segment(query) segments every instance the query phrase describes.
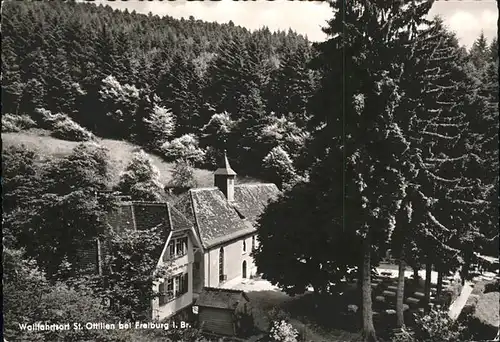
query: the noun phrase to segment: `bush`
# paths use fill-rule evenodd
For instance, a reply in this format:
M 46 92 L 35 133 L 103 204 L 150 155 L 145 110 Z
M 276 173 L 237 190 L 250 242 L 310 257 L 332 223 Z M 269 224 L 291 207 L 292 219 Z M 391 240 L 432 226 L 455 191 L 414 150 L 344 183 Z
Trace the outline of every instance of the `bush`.
M 273 325 L 270 332 L 270 337 L 272 341 L 285 342 L 297 342 L 297 338 L 299 334 L 297 330 L 289 323 L 284 320 L 280 320 L 282 321 L 277 321 L 273 322 Z
M 190 162 L 194 164 L 203 161 L 205 154 L 203 150 L 198 147 L 199 143 L 195 135 L 191 134 L 187 134 L 168 142 L 164 143 L 161 148 L 161 149 L 168 161 L 176 161 L 181 159 Z
M 271 322 L 279 322 L 283 321 L 288 322 L 289 322 L 290 318 L 290 315 L 286 312 L 279 308 L 275 307 L 274 307 L 269 311 L 268 316 Z M 271 323 L 271 329 L 273 325 L 273 324 L 274 323 Z
M 197 183 L 194 177 L 194 171 L 192 167 L 188 161 L 179 160 L 175 163 L 172 174 L 172 178 L 168 185 L 173 187 L 184 188 L 193 188 L 197 186 Z
M 153 201 L 160 201 L 162 198 L 163 190 L 163 186 L 160 181 L 160 173 L 157 167 L 153 163 L 151 159 L 143 150 L 139 150 L 139 152 L 135 152 L 132 159 L 129 163 L 124 171 L 121 175 L 116 190 L 120 191 L 125 194 L 130 195 L 134 200 Z
M 36 110 L 38 116 L 41 117 L 42 125 L 43 127 L 51 130 L 52 131 L 51 135 L 54 137 L 66 140 L 75 141 L 89 141 L 94 139 L 94 135 L 81 126 L 77 123 L 72 120 L 68 115 L 61 113 L 52 114 L 50 111 L 42 108 Z
M 465 326 L 449 317 L 448 311 L 444 310 L 433 310 L 427 315 L 423 315 L 417 314 L 415 317 L 415 325 L 413 331 L 408 331 L 404 327 L 399 335 L 393 337 L 392 342 L 431 342 L 454 341 L 461 341 L 465 330 Z
M 28 129 L 36 126 L 36 122 L 27 115 L 23 115 L 3 114 L 2 117 L 2 132 L 18 132 L 22 130 Z
M 35 113 L 37 118 L 41 124 L 42 128 L 51 129 L 53 128 L 53 126 L 56 122 L 65 120 L 68 116 L 64 114 L 60 113 L 52 114 L 53 113 L 49 110 L 42 108 L 36 108 Z
M 494 282 L 486 283 L 484 288 L 484 292 L 485 294 L 491 292 L 499 292 L 500 290 L 500 280 L 495 280 Z
M 262 166 L 267 177 L 281 188 L 281 189 L 286 188 L 287 189 L 293 187 L 294 183 L 300 181 L 296 173 L 294 168 L 293 163 L 289 155 L 284 149 L 278 146 L 271 150 L 263 160 Z
M 66 120 L 56 122 L 53 127 L 52 136 L 61 139 L 75 141 L 89 141 L 94 139 L 94 135 L 78 124 L 69 118 L 64 119 Z
M 101 300 L 94 296 L 90 288 L 75 289 L 59 282 L 52 283 L 47 280 L 43 272 L 38 269 L 35 262 L 27 260 L 23 251 L 6 248 L 4 254 L 4 334 L 7 341 L 84 341 L 123 342 L 127 341 L 127 331 L 111 330 L 101 330 L 73 329 L 72 324 L 69 330 L 49 331 L 31 331 L 19 329 L 19 324 L 25 323 L 29 325 L 38 322 L 53 324 L 80 322 L 83 326 L 86 322 L 114 322 L 118 320 L 103 306 Z

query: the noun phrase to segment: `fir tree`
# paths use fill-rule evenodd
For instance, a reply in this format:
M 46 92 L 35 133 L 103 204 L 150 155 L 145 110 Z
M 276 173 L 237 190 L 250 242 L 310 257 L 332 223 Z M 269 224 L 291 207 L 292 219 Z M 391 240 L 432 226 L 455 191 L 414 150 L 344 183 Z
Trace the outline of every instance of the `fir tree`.
M 401 4 L 369 3 L 355 3 L 346 8 L 339 2 L 331 2 L 336 14 L 324 31 L 333 37 L 319 46 L 318 62 L 322 62 L 323 82 L 317 98 L 319 107 L 313 111 L 318 114 L 314 121 L 317 125 L 326 122 L 324 138 L 330 139 L 331 149 L 339 149 L 345 171 L 336 175 L 343 180 L 343 219 L 363 241 L 363 258 L 360 266 L 362 277 L 362 299 L 363 334 L 366 341 L 377 340 L 372 318 L 370 278 L 372 254 L 380 253 L 392 233 L 394 216 L 404 195 L 403 191 L 406 181 L 404 173 L 406 154 L 409 144 L 395 119 L 395 109 L 399 103 L 401 94 L 399 84 L 406 66 L 404 62 L 394 63 L 403 46 L 409 46 L 414 38 L 415 29 L 433 2 L 421 2 L 406 6 Z M 339 99 L 331 98 L 332 93 L 343 94 Z M 358 22 L 363 22 L 363 27 L 358 26 Z M 353 56 L 345 60 L 346 55 Z

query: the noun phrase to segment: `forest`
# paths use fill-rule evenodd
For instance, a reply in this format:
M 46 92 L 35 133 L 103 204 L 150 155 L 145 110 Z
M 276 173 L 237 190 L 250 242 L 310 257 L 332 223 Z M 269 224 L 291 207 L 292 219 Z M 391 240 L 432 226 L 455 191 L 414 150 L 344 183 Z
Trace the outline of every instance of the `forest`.
M 254 31 L 232 24 L 208 23 L 194 18 L 182 19 L 115 10 L 108 6 L 70 1 L 7 1 L 2 3 L 2 133 L 49 132 L 51 136 L 80 143 L 69 156 L 41 161 L 34 150 L 16 147 L 2 148 L 5 337 L 13 340 L 118 341 L 164 340 L 166 336 L 173 341 L 197 340 L 197 331 L 185 331 L 186 335 L 140 336 L 121 331 L 64 331 L 33 334 L 19 331 L 18 324 L 45 320 L 103 321 L 142 313 L 144 300 L 151 297 L 152 266 L 161 236 L 155 231 L 145 240 L 139 236 L 113 237 L 115 274 L 105 283 L 78 270 L 77 251 L 104 232 L 104 213 L 114 205 L 112 198 L 97 198 L 96 192 L 117 190 L 138 200 L 159 201 L 168 198 L 145 151 L 175 164 L 175 186 L 193 187 L 193 168 L 216 170 L 225 150 L 239 176 L 249 176 L 276 184 L 283 192 L 259 220 L 259 247 L 254 255 L 260 274 L 289 295 L 303 294 L 310 285 L 319 298 L 338 295 L 340 280 L 352 274 L 360 281 L 361 329 L 364 341 L 378 341 L 372 316 L 371 273 L 389 249 L 402 271 L 405 266 L 442 275 L 457 271 L 468 280 L 475 253 L 498 256 L 498 40 L 488 41 L 482 33 L 470 48 L 463 47 L 439 17 L 426 18 L 434 1 L 420 0 L 409 5 L 356 1 L 347 9 L 338 1 L 331 1 L 332 19 L 324 24 L 328 39 L 317 44 L 291 30 L 272 32 L 266 27 Z M 141 146 L 117 184 L 109 184 L 108 151 L 98 144 L 101 138 L 122 140 Z M 401 295 L 404 279 L 399 278 L 397 313 L 398 326 L 404 326 Z M 113 298 L 114 306 L 103 305 L 104 298 Z M 426 287 L 425 300 L 430 301 L 430 282 Z

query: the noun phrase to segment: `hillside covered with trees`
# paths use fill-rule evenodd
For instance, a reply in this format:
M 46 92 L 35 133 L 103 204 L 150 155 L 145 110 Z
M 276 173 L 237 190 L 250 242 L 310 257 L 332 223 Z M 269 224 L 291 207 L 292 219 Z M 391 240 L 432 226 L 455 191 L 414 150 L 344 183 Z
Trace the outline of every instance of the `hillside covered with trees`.
M 46 1 L 7 1 L 2 4 L 2 129 L 12 141 L 16 135 L 49 132 L 54 141 L 69 140 L 72 148 L 56 158 L 41 158 L 39 150 L 15 143 L 2 150 L 5 337 L 15 340 L 165 341 L 202 341 L 195 329 L 179 337 L 168 331 L 147 337 L 126 332 L 86 331 L 40 332 L 34 335 L 19 331 L 18 324 L 43 320 L 104 321 L 145 315 L 144 303 L 159 294 L 150 293 L 155 252 L 163 238 L 160 233 L 109 237 L 114 247 L 112 287 L 80 270 L 79 251 L 105 232 L 105 213 L 115 205 L 113 196 L 95 196 L 117 190 L 137 200 L 165 201 L 165 186 L 196 187 L 193 167 L 215 170 L 225 149 L 233 167 L 240 174 L 276 183 L 283 191 L 260 218 L 258 232 L 260 244 L 254 256 L 260 274 L 290 295 L 302 294 L 312 287 L 319 304 L 342 293 L 341 284 L 346 277 L 359 279 L 360 323 L 365 341 L 378 340 L 372 309 L 372 271 L 389 249 L 398 262 L 400 276 L 407 265 L 415 270 L 438 271 L 440 292 L 444 275 L 459 270 L 464 280 L 471 278 L 469 267 L 476 253 L 498 256 L 498 40 L 488 42 L 482 34 L 470 49 L 463 48 L 439 18 L 425 19 L 433 1 L 421 0 L 407 6 L 385 1 L 356 1 L 348 8 L 332 0 L 332 19 L 324 29 L 329 39 L 316 45 L 294 32 L 271 32 L 265 28 L 252 32 L 239 26 L 140 14 L 87 3 Z M 118 177 L 102 139 L 141 147 L 128 157 Z M 396 309 L 398 327 L 404 327 L 403 307 L 404 275 L 399 277 Z M 159 173 L 158 162 L 173 163 L 169 185 Z M 425 331 L 410 342 L 429 341 L 429 331 Z M 425 284 L 425 302 L 430 303 L 430 282 Z M 319 306 L 330 317 L 332 309 Z
M 179 156 L 176 147 L 181 146 L 200 150 L 190 156 L 192 163 L 212 169 L 225 148 L 236 169 L 242 174 L 274 178 L 275 164 L 282 162 L 300 165 L 299 157 L 307 135 L 308 118 L 306 105 L 315 87 L 317 74 L 307 68 L 312 52 L 311 43 L 293 31 L 272 33 L 265 28 L 255 32 L 229 24 L 206 23 L 192 18 L 187 20 L 125 12 L 85 3 L 33 2 L 8 2 L 3 5 L 2 72 L 3 76 L 2 101 L 3 113 L 17 116 L 10 120 L 3 119 L 12 130 L 32 125 L 54 130 L 57 136 L 81 140 L 91 139 L 93 135 L 135 142 L 172 160 Z M 18 116 L 28 116 L 35 123 L 20 122 Z M 271 170 L 260 167 L 267 155 Z

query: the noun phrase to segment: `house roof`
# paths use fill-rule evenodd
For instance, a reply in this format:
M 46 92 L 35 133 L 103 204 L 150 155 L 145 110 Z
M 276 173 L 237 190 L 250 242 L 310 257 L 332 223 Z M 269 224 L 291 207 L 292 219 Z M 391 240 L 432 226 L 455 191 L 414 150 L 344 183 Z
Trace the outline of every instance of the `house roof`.
M 170 204 L 168 204 L 168 207 L 170 215 L 172 226 L 173 231 L 177 231 L 182 230 L 189 229 L 193 226 L 189 220 L 178 210 Z
M 229 203 L 223 193 L 217 188 L 204 188 L 192 189 L 181 198 L 175 205 L 191 222 L 195 226 L 197 230 L 204 248 L 210 248 L 223 243 L 254 232 L 256 229 L 254 223 L 263 212 L 269 200 L 275 197 L 279 192 L 278 188 L 273 184 L 245 184 L 236 186 L 235 185 L 234 202 Z
M 162 224 L 167 232 L 188 229 L 192 226 L 189 220 L 170 204 L 163 202 L 126 201 L 119 203 L 117 209 L 110 212 L 107 217 L 109 224 L 117 231 L 122 231 L 123 229 L 142 230 L 149 230 Z
M 233 310 L 237 308 L 240 303 L 245 302 L 249 302 L 249 298 L 244 291 L 238 290 L 218 288 L 205 287 L 201 292 L 195 304 L 197 306 L 213 308 Z
M 234 193 L 235 201 L 234 206 L 244 217 L 253 223 L 257 220 L 264 211 L 269 201 L 275 198 L 279 192 L 279 191 L 275 184 L 246 184 L 244 185 L 235 185 L 235 195 Z

